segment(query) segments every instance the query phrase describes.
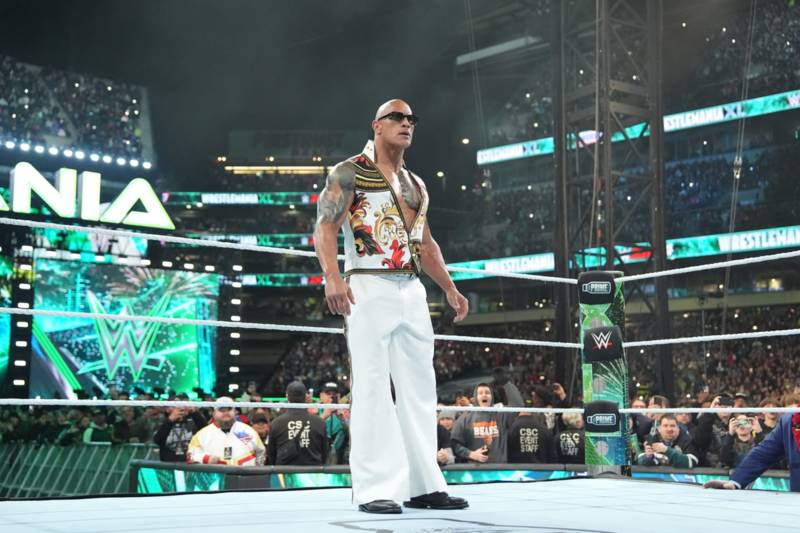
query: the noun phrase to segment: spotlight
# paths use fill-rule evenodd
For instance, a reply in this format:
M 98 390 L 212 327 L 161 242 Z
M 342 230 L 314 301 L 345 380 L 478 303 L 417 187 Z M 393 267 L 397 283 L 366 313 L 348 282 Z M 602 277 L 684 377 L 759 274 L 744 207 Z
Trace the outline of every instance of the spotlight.
M 470 143 L 470 139 L 468 138 L 462 138 L 461 143 L 465 145 L 468 145 Z
M 55 156 L 59 154 L 59 152 L 58 148 L 50 146 L 47 150 L 49 154 Z
M 83 160 L 85 157 L 85 153 L 82 151 L 76 151 L 75 154 L 76 159 L 81 160 Z
M 70 149 L 66 149 L 62 152 L 65 157 L 71 158 L 74 154 L 74 152 Z
M 97 154 L 94 153 L 89 155 L 90 160 L 94 162 L 98 162 L 100 160 L 100 156 Z
M 34 147 L 34 151 L 38 154 L 42 154 L 46 151 L 45 150 L 44 146 L 38 145 L 37 145 Z
M 13 141 L 6 141 L 4 144 L 4 146 L 8 149 L 14 149 L 16 145 Z
M 103 155 L 102 157 L 102 161 L 107 164 L 110 164 L 112 161 L 112 157 L 108 155 Z
M 119 166 L 123 166 L 126 164 L 126 160 L 124 158 L 120 157 L 119 156 L 116 160 L 116 162 Z
M 130 166 L 135 168 L 139 166 L 139 161 L 135 159 L 131 159 L 129 162 L 129 164 Z
M 20 150 L 21 150 L 26 152 L 30 150 L 30 144 L 25 142 L 24 142 L 19 145 Z
M 150 162 L 144 161 L 146 162 L 142 163 L 142 167 L 147 170 L 151 169 L 152 165 Z

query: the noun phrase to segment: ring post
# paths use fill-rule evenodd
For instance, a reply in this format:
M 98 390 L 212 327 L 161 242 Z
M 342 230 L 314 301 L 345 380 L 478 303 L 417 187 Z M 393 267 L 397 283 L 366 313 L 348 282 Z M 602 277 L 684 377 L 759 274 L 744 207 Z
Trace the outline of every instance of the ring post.
M 628 474 L 630 470 L 630 457 L 628 449 L 628 429 L 626 417 L 619 413 L 619 409 L 629 407 L 629 382 L 627 361 L 623 345 L 625 318 L 625 301 L 621 282 L 615 281 L 623 272 L 592 271 L 581 274 L 578 279 L 581 351 L 583 386 L 585 438 L 585 460 L 589 473 L 595 475 L 605 472 Z

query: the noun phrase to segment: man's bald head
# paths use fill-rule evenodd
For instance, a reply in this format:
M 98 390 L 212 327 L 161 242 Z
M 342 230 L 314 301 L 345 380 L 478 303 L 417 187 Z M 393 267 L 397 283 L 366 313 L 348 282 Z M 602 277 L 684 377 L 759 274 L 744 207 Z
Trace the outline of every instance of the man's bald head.
M 376 112 L 375 119 L 376 120 L 385 115 L 391 112 L 395 111 L 399 111 L 405 114 L 411 114 L 412 112 L 409 104 L 401 99 L 393 99 L 386 102 L 380 106 Z
M 411 144 L 416 121 L 412 116 L 412 110 L 408 103 L 399 99 L 392 99 L 379 106 L 372 124 L 375 142 L 380 148 L 390 147 L 395 150 L 406 150 Z M 389 113 L 399 113 L 400 119 L 396 116 L 386 117 Z

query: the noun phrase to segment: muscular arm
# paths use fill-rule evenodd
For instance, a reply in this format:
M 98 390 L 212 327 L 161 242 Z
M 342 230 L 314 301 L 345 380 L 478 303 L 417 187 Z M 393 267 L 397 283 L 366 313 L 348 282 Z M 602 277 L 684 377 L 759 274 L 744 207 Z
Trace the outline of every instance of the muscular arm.
M 338 233 L 345 220 L 347 209 L 352 202 L 354 194 L 355 173 L 349 166 L 340 163 L 332 169 L 327 178 L 325 187 L 321 193 L 318 202 L 318 210 L 314 236 L 316 253 L 324 274 L 326 277 L 339 274 L 339 268 L 337 260 L 338 248 Z
M 318 214 L 314 234 L 314 241 L 315 251 L 323 272 L 326 281 L 325 292 L 327 304 L 332 313 L 345 315 L 350 313 L 350 304 L 355 303 L 349 288 L 341 277 L 337 260 L 338 250 L 338 233 L 345 220 L 347 211 L 354 198 L 355 174 L 352 168 L 344 163 L 340 163 L 332 169 L 327 178 L 326 185 L 319 197 L 318 206 Z
M 455 322 L 461 321 L 468 314 L 468 302 L 464 296 L 460 294 L 452 280 L 447 269 L 440 247 L 433 237 L 427 224 L 424 228 L 420 254 L 421 265 L 423 270 L 445 293 L 448 303 L 456 312 Z
M 455 285 L 452 280 L 447 269 L 440 247 L 433 237 L 427 224 L 424 227 L 422 243 L 420 254 L 421 265 L 425 273 L 445 292 L 455 289 Z

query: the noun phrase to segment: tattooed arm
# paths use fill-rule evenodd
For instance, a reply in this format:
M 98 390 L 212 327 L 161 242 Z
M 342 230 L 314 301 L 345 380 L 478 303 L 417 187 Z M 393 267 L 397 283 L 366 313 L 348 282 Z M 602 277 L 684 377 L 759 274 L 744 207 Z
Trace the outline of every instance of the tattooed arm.
M 350 315 L 350 305 L 355 303 L 352 292 L 341 276 L 337 259 L 338 249 L 338 233 L 346 218 L 347 209 L 354 199 L 355 173 L 348 164 L 340 163 L 333 168 L 327 178 L 326 185 L 319 197 L 318 206 L 318 213 L 314 235 L 315 250 L 326 281 L 325 290 L 326 301 L 331 312 L 335 314 Z
M 422 268 L 425 272 L 445 293 L 448 303 L 456 312 L 455 322 L 459 322 L 465 318 L 469 310 L 469 304 L 467 299 L 458 291 L 447 270 L 445 262 L 438 244 L 434 239 L 427 224 L 424 227 L 420 256 Z

